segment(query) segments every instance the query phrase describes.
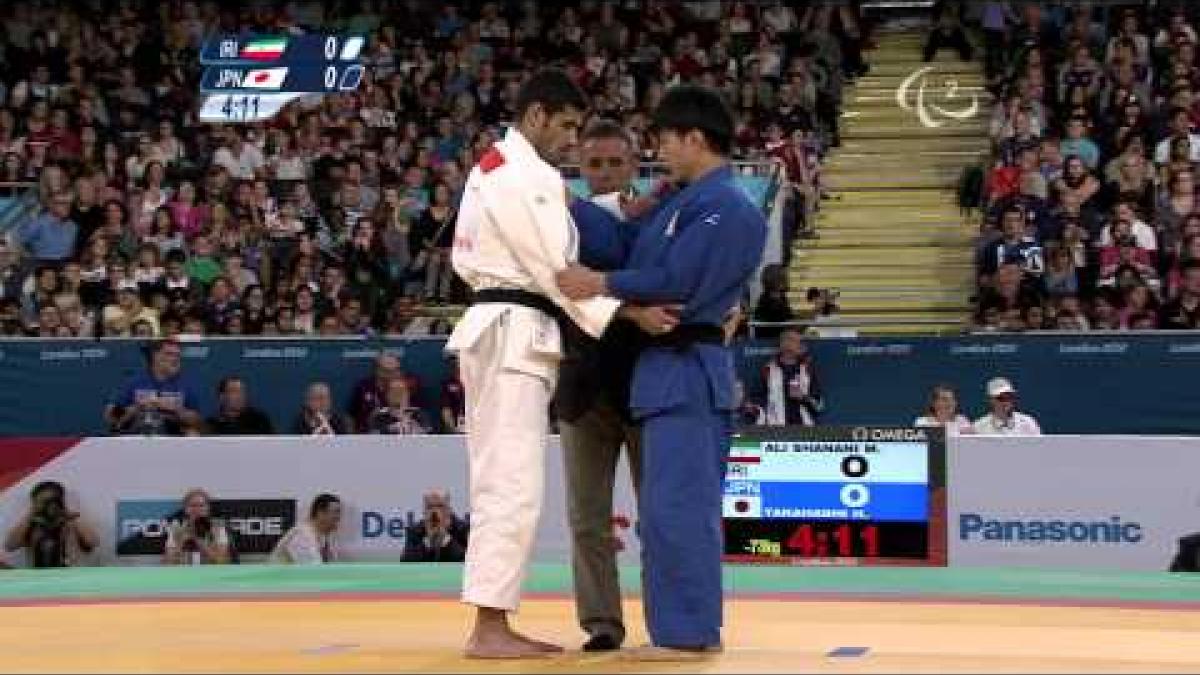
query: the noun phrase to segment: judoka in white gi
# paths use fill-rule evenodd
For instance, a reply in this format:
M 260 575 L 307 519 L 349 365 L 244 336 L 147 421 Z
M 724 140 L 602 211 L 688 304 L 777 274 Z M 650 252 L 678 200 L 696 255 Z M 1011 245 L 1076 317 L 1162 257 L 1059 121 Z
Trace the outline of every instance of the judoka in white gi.
M 468 178 L 456 226 L 452 258 L 453 268 L 475 292 L 475 301 L 451 334 L 446 349 L 458 354 L 466 396 L 467 438 L 470 469 L 471 530 L 461 599 L 477 608 L 475 625 L 466 647 L 467 656 L 479 658 L 529 658 L 562 652 L 561 647 L 523 636 L 509 626 L 508 613 L 516 611 L 542 504 L 549 405 L 563 353 L 558 320 L 568 318 L 590 335 L 599 337 L 621 303 L 605 296 L 574 303 L 559 291 L 554 274 L 576 260 L 579 236 L 568 215 L 565 183 L 554 167 L 575 142 L 587 105 L 584 95 L 562 70 L 548 69 L 536 73 L 523 85 L 516 103 L 516 125 L 483 156 Z M 660 331 L 673 327 L 673 317 L 660 308 L 624 308 L 621 314 Z

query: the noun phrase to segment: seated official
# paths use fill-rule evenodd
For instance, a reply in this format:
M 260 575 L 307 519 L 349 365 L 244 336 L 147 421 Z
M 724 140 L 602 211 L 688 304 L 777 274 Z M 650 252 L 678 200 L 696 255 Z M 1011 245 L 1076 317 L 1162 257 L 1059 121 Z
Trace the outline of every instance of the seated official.
M 396 377 L 389 380 L 386 385 L 384 402 L 370 413 L 367 422 L 366 433 L 399 435 L 431 433 L 430 426 L 423 411 L 411 405 L 409 385 L 405 378 Z
M 307 391 L 304 403 L 291 430 L 293 434 L 305 436 L 323 436 L 342 435 L 350 433 L 351 429 L 348 419 L 333 408 L 332 397 L 328 384 L 318 382 L 310 385 Z
M 112 432 L 121 434 L 167 436 L 179 436 L 197 427 L 201 419 L 196 411 L 198 398 L 190 382 L 181 372 L 182 346 L 174 340 L 163 340 L 150 347 L 148 367 L 125 384 L 105 410 L 105 418 Z
M 275 432 L 270 418 L 260 410 L 249 405 L 244 381 L 236 377 L 226 377 L 221 380 L 218 386 L 218 394 L 219 406 L 217 414 L 206 419 L 208 432 L 212 435 L 271 435 Z
M 332 494 L 322 493 L 315 498 L 310 507 L 308 520 L 295 526 L 284 535 L 271 554 L 270 562 L 278 564 L 323 564 L 337 561 L 340 557 L 335 537 L 342 515 L 342 505 L 338 496 Z
M 455 515 L 450 507 L 448 494 L 444 491 L 435 490 L 426 493 L 423 500 L 424 517 L 406 530 L 405 545 L 402 562 L 463 562 L 465 558 L 469 534 L 469 523 Z

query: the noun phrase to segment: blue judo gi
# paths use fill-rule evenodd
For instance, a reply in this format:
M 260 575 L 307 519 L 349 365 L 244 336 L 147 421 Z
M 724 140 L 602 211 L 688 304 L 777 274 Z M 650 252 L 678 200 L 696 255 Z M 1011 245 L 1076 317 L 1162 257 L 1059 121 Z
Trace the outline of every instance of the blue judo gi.
M 730 349 L 717 344 L 695 344 L 681 351 L 665 347 L 649 347 L 640 353 L 634 372 L 631 394 L 632 413 L 642 426 L 643 470 L 638 522 L 642 545 L 645 615 L 653 644 L 666 647 L 701 647 L 719 644 L 722 621 L 721 532 L 722 481 L 729 447 L 734 401 L 734 366 Z M 762 213 L 735 184 L 731 168 L 722 165 L 671 196 L 646 218 L 625 258 L 624 268 L 608 274 L 609 292 L 624 301 L 647 304 L 682 303 L 681 323 L 719 325 L 739 300 L 760 263 L 768 228 Z M 603 231 L 598 214 L 573 210 L 581 235 L 581 250 L 610 261 L 631 240 L 628 231 Z

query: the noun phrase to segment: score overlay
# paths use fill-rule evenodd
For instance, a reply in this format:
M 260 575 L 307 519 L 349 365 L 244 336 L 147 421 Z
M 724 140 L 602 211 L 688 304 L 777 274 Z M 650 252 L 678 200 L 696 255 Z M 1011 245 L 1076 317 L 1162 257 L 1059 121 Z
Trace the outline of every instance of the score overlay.
M 894 427 L 765 427 L 750 429 L 734 437 L 723 487 L 723 517 L 726 559 L 731 562 L 944 565 L 945 443 L 944 430 Z
M 363 79 L 363 66 L 360 59 L 367 40 L 363 35 L 311 34 L 307 35 L 223 35 L 206 41 L 201 50 L 201 62 L 205 67 L 201 80 L 201 93 L 205 96 L 199 115 L 200 121 L 218 123 L 250 123 L 270 119 L 289 103 L 305 95 L 356 91 Z

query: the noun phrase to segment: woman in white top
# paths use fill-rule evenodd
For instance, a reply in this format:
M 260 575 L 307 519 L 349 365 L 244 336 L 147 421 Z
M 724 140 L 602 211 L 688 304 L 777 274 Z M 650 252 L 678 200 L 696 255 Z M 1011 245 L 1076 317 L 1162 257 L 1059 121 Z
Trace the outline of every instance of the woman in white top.
M 921 427 L 933 427 L 942 426 L 946 431 L 947 436 L 969 435 L 975 433 L 971 423 L 964 415 L 958 413 L 958 403 L 955 390 L 947 385 L 937 385 L 932 390 L 926 414 L 919 417 L 914 421 L 914 426 Z

